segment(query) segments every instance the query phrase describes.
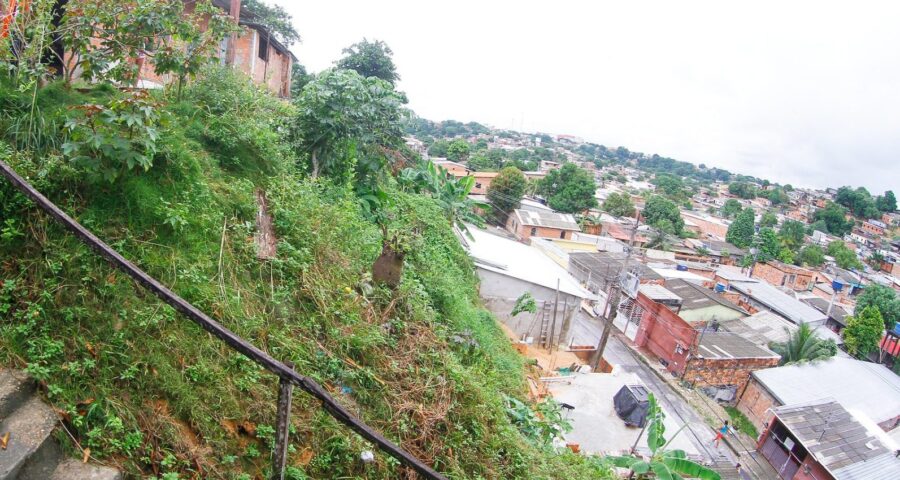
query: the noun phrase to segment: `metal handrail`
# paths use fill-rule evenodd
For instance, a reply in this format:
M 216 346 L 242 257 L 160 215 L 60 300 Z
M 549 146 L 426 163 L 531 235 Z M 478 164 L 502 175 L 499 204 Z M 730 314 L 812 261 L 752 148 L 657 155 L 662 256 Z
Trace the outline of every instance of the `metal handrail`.
M 313 379 L 295 372 L 292 367 L 277 360 L 231 331 L 170 290 L 160 282 L 133 264 L 64 212 L 21 177 L 5 162 L 0 161 L 0 173 L 20 192 L 30 199 L 39 207 L 55 219 L 98 254 L 183 315 L 229 346 L 280 378 L 279 405 L 285 404 L 290 409 L 290 389 L 284 387 L 285 383 L 295 385 L 322 402 L 322 406 L 330 415 L 404 464 L 414 469 L 422 478 L 445 480 L 443 476 L 415 457 L 387 439 L 353 415 L 341 405 Z M 284 420 L 284 431 L 277 432 L 276 460 L 281 462 L 280 471 L 273 471 L 273 478 L 283 479 L 283 454 L 287 436 L 287 422 Z M 282 399 L 283 391 L 288 396 L 286 400 Z M 280 419 L 287 412 L 279 412 Z

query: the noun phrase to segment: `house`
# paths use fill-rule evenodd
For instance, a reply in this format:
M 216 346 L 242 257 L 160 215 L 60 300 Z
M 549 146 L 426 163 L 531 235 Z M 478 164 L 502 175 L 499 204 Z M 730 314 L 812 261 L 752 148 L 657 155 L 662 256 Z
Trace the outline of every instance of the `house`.
M 715 238 L 725 238 L 729 225 L 721 220 L 710 215 L 698 212 L 690 211 L 681 211 L 682 218 L 686 223 L 690 222 L 696 232 L 700 234 L 700 238 L 712 237 Z
M 705 387 L 713 387 L 730 391 L 731 397 L 743 388 L 752 371 L 777 366 L 780 356 L 735 334 L 717 331 L 715 326 L 698 330 L 678 315 L 678 309 L 683 303 L 676 294 L 658 285 L 642 285 L 634 301 L 632 317 L 639 317 L 639 325 L 634 341 L 637 346 L 645 348 L 658 358 L 672 374 Z
M 846 409 L 861 412 L 885 432 L 893 431 L 900 422 L 900 377 L 881 365 L 841 356 L 837 356 L 826 360 L 788 365 L 754 372 L 745 389 L 739 393 L 737 407 L 761 431 L 771 419 L 771 410 L 781 406 L 806 403 L 828 398 L 836 400 Z
M 739 307 L 708 289 L 683 279 L 673 279 L 665 281 L 665 287 L 683 300 L 677 314 L 689 324 L 694 325 L 699 323 L 704 324 L 714 321 L 721 322 L 745 317 L 749 315 Z
M 628 226 L 627 228 L 615 221 L 603 221 L 601 224 L 600 235 L 611 237 L 626 244 L 630 244 L 632 237 L 633 226 Z M 639 228 L 638 231 L 634 232 L 634 245 L 640 247 L 649 242 L 650 239 L 646 236 L 641 234 Z
M 884 236 L 887 225 L 879 220 L 869 219 L 862 223 L 860 227 L 862 231 L 870 235 L 877 236 Z
M 552 313 L 555 304 L 557 324 L 552 335 L 553 343 L 565 343 L 569 334 L 569 328 L 583 300 L 593 301 L 597 297 L 582 287 L 566 270 L 535 248 L 484 230 L 470 227 L 471 239 L 464 239 L 464 243 L 475 264 L 480 281 L 480 294 L 487 308 L 519 337 L 538 337 L 539 333 L 535 329 L 535 316 L 522 314 L 512 318 L 510 314 L 517 299 L 526 292 L 531 294 L 540 309 L 546 304 Z
M 493 179 L 500 173 L 496 172 L 472 172 L 468 170 L 460 171 L 458 167 L 453 167 L 452 171 L 448 170 L 454 177 L 459 178 L 470 176 L 474 177 L 475 183 L 469 194 L 478 195 L 485 195 L 487 192 Z
M 580 227 L 571 214 L 563 214 L 551 211 L 533 209 L 515 209 L 508 219 L 506 226 L 507 230 L 521 240 L 526 241 L 532 237 L 556 238 L 561 239 L 571 239 L 574 232 L 580 231 Z
M 252 11 L 241 6 L 241 1 L 221 0 L 212 0 L 213 5 L 229 13 L 242 28 L 240 33 L 223 41 L 223 63 L 228 63 L 249 76 L 253 82 L 263 86 L 272 93 L 284 98 L 290 97 L 290 93 L 292 66 L 297 60 L 287 47 L 274 37 L 262 23 L 262 19 Z M 177 79 L 168 74 L 158 75 L 155 71 L 151 62 L 141 65 L 139 76 L 139 86 L 151 88 L 168 84 Z M 192 12 L 196 2 L 185 0 L 185 12 Z M 236 10 L 231 12 L 233 6 Z
M 434 158 L 432 161 L 436 167 L 440 167 L 446 170 L 451 175 L 457 178 L 468 176 L 470 171 L 466 165 L 443 158 Z
M 897 446 L 890 438 L 879 432 L 873 432 L 862 417 L 833 400 L 823 400 L 816 402 L 782 406 L 774 409 L 772 420 L 759 439 L 757 449 L 776 471 L 782 480 L 891 480 L 900 478 L 900 459 L 895 451 Z
M 796 325 L 774 313 L 764 310 L 749 316 L 720 322 L 721 330 L 732 332 L 759 345 L 767 347 L 773 343 L 783 343 L 789 340 L 792 333 L 798 329 Z
M 571 238 L 575 241 L 595 244 L 598 251 L 621 252 L 619 253 L 625 252 L 626 248 L 625 244 L 611 237 L 607 237 L 580 232 L 573 232 L 573 237 Z
M 755 313 L 761 310 L 770 310 L 797 325 L 808 324 L 813 327 L 826 324 L 827 316 L 806 304 L 787 294 L 763 280 L 753 279 L 728 273 L 721 269 L 717 273 L 717 282 L 721 285 L 721 281 L 727 281 L 727 290 L 739 293 L 738 305 L 751 313 Z M 730 276 L 731 278 L 726 280 L 718 275 Z
M 763 279 L 770 284 L 789 288 L 796 291 L 806 291 L 811 290 L 820 277 L 816 272 L 812 270 L 788 264 L 775 260 L 771 260 L 766 262 L 759 262 L 754 265 L 750 272 L 750 277 Z
M 825 326 L 833 331 L 838 333 L 846 327 L 846 318 L 849 314 L 847 310 L 840 305 L 830 303 L 830 301 L 818 296 L 812 295 L 800 298 L 801 301 L 821 312 L 828 316 Z

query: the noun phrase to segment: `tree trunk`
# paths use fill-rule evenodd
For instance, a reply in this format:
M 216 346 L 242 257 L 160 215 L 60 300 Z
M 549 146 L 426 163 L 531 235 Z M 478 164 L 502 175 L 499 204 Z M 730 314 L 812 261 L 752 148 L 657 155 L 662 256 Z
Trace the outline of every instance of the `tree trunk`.
M 377 258 L 372 267 L 373 273 L 373 281 L 376 283 L 382 283 L 393 289 L 399 286 L 402 275 L 405 253 L 395 250 L 388 239 L 383 240 L 383 247 L 381 255 Z
M 319 164 L 317 156 L 317 153 L 314 149 L 311 155 L 312 170 L 311 173 L 311 178 L 315 179 L 317 178 L 319 171 Z

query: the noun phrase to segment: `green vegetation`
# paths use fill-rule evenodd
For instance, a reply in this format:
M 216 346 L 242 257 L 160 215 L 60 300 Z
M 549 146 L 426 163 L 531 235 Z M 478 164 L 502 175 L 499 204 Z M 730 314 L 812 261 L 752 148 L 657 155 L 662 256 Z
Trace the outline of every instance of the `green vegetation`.
M 117 90 L 102 78 L 93 86 L 48 78 L 38 62 L 12 62 L 0 47 L 0 158 L 119 252 L 236 333 L 281 360 L 290 360 L 378 431 L 452 478 L 611 478 L 605 463 L 548 447 L 546 439 L 562 426 L 551 405 L 525 403 L 525 365 L 493 318 L 480 304 L 474 268 L 451 226 L 471 213 L 465 183 L 407 174 L 430 184 L 411 187 L 393 173 L 415 157 L 396 144 L 402 95 L 383 80 L 340 69 L 324 73 L 305 86 L 293 105 L 276 99 L 230 69 L 209 67 L 186 85 L 144 95 Z M 41 382 L 46 400 L 59 410 L 72 437 L 59 438 L 74 453 L 74 439 L 94 457 L 121 467 L 131 477 L 246 479 L 266 476 L 273 442 L 277 380 L 133 284 L 8 185 L 0 181 L 0 317 L 0 363 L 25 369 Z M 409 473 L 395 461 L 377 450 L 374 464 L 360 463 L 359 452 L 373 448 L 298 391 L 294 399 L 288 478 L 402 478 Z M 255 219 L 263 193 L 272 219 L 278 254 L 266 262 L 257 258 Z M 394 289 L 375 281 L 372 266 L 387 244 L 403 254 L 402 275 Z M 168 38 L 172 24 L 150 22 L 159 38 Z M 157 13 L 158 2 L 147 0 L 142 14 Z M 23 36 L 25 51 L 39 37 Z
M 498 225 L 504 225 L 509 214 L 513 209 L 517 208 L 523 197 L 527 185 L 527 181 L 523 173 L 518 169 L 514 167 L 504 167 L 492 181 L 487 192 L 487 198 L 492 208 L 491 215 Z
M 824 252 L 818 245 L 809 245 L 801 249 L 796 259 L 799 265 L 803 265 L 817 267 L 823 265 L 825 261 Z
M 867 357 L 869 353 L 878 350 L 878 346 L 884 332 L 885 321 L 877 308 L 868 305 L 859 312 L 847 318 L 847 326 L 842 332 L 844 343 L 848 353 L 863 359 Z
M 862 312 L 865 308 L 870 307 L 877 309 L 883 318 L 886 330 L 892 330 L 898 321 L 900 323 L 900 298 L 893 289 L 873 283 L 867 285 L 862 294 L 857 297 L 857 302 L 855 307 L 855 311 Z
M 684 223 L 679 210 L 677 206 L 670 200 L 661 196 L 653 195 L 646 203 L 642 213 L 643 218 L 647 224 L 656 228 L 664 233 L 679 235 L 683 231 Z
M 814 222 L 814 229 L 819 230 L 823 225 L 827 233 L 838 236 L 842 236 L 850 232 L 853 226 L 853 222 L 845 218 L 847 211 L 844 207 L 836 203 L 828 201 L 825 208 L 817 210 L 814 214 L 813 218 Z
M 774 343 L 770 345 L 770 348 L 781 356 L 779 364 L 784 365 L 800 363 L 833 357 L 837 352 L 837 346 L 833 340 L 824 340 L 815 335 L 814 330 L 807 324 L 801 324 L 797 330 L 790 334 L 788 341 L 783 343 Z
M 880 217 L 880 212 L 876 205 L 876 201 L 872 197 L 868 190 L 860 186 L 855 190 L 850 187 L 845 186 L 839 188 L 835 197 L 835 202 L 840 205 L 845 207 L 856 217 L 864 219 L 876 218 Z
M 634 204 L 631 199 L 630 195 L 626 193 L 614 193 L 609 194 L 602 204 L 602 210 L 614 216 L 619 217 L 627 216 L 628 217 L 634 217 L 636 210 Z
M 389 83 L 393 86 L 400 78 L 392 59 L 392 50 L 383 42 L 379 40 L 371 42 L 365 39 L 343 50 L 344 56 L 336 62 L 337 69 L 352 70 L 365 78 L 374 77 Z
M 565 213 L 579 213 L 598 205 L 594 195 L 596 188 L 593 176 L 587 171 L 571 163 L 567 163 L 560 168 L 549 172 L 546 176 L 538 182 L 538 193 L 545 196 L 550 207 L 557 211 Z
M 721 209 L 721 213 L 723 217 L 730 218 L 734 218 L 741 212 L 743 208 L 741 204 L 738 200 L 734 199 L 728 199 L 723 205 Z
M 747 248 L 751 246 L 754 238 L 755 220 L 754 212 L 750 207 L 740 212 L 727 230 L 726 241 L 740 248 Z
M 856 253 L 852 250 L 842 241 L 836 240 L 829 244 L 826 250 L 826 254 L 834 258 L 838 267 L 845 269 L 862 269 L 863 265 Z
M 448 160 L 459 162 L 464 162 L 468 159 L 470 152 L 470 146 L 465 140 L 457 139 L 450 142 L 447 148 L 446 156 Z
M 741 412 L 736 408 L 732 406 L 725 406 L 724 408 L 730 418 L 735 429 L 746 434 L 755 440 L 759 437 L 759 433 L 753 423 Z

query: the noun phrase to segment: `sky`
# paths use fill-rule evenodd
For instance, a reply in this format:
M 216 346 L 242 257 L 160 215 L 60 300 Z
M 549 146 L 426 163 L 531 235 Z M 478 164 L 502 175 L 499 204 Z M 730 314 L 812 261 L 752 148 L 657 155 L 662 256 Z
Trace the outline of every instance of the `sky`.
M 289 10 L 304 41 L 292 50 L 311 72 L 331 67 L 343 48 L 364 38 L 383 40 L 391 47 L 401 80 L 397 87 L 408 94 L 410 108 L 420 116 L 433 120 L 475 121 L 500 128 L 574 135 L 611 147 L 619 146 L 804 187 L 865 186 L 876 195 L 890 188 L 900 193 L 900 2 L 841 2 L 561 1 L 349 1 L 302 2 L 274 0 Z

